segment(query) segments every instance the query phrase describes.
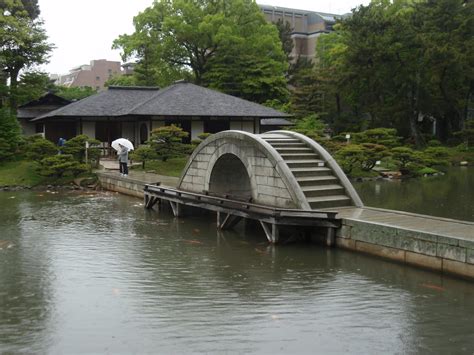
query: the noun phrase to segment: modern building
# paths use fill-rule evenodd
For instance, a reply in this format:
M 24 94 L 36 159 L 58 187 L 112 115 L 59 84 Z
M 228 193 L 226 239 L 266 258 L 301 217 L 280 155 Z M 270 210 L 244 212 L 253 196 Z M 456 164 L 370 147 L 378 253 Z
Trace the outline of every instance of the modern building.
M 114 76 L 123 74 L 120 61 L 110 61 L 103 59 L 93 60 L 87 65 L 82 65 L 71 69 L 69 73 L 65 75 L 59 75 L 57 78 L 55 84 L 68 87 L 92 87 L 90 88 L 100 91 L 105 89 L 104 85 L 107 80 Z M 50 78 L 56 78 L 54 74 Z
M 289 23 L 292 29 L 291 36 L 294 42 L 294 46 L 292 55 L 295 59 L 299 57 L 305 58 L 313 60 L 315 56 L 316 46 L 317 41 L 320 36 L 333 30 L 333 26 L 338 18 L 342 18 L 346 15 L 339 15 L 327 13 L 288 8 L 266 5 L 259 5 L 259 6 L 268 22 L 276 23 L 279 20 Z
M 104 148 L 108 148 L 113 140 L 123 136 L 137 145 L 145 143 L 149 138 L 152 129 L 176 123 L 189 133 L 188 141 L 196 138 L 203 132 L 214 133 L 226 130 L 240 130 L 253 133 L 259 133 L 275 128 L 293 124 L 286 120 L 290 115 L 275 110 L 258 104 L 183 81 L 181 81 L 163 89 L 151 87 L 110 87 L 104 91 L 32 119 L 29 123 L 35 126 L 35 131 L 42 131 L 47 139 L 56 142 L 60 137 L 68 139 L 80 134 L 85 134 L 102 142 Z

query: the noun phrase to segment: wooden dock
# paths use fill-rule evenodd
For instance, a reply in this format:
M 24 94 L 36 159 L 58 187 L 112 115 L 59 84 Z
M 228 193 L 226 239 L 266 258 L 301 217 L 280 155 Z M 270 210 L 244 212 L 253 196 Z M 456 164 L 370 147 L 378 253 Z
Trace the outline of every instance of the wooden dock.
M 231 228 L 244 218 L 259 221 L 270 243 L 277 243 L 279 240 L 279 231 L 281 226 L 306 227 L 321 227 L 326 228 L 326 244 L 330 245 L 334 243 L 335 233 L 336 229 L 341 226 L 341 220 L 336 218 L 337 212 L 329 211 L 322 212 L 311 210 L 288 209 L 278 208 L 252 203 L 248 200 L 238 199 L 234 196 L 225 195 L 223 196 L 206 193 L 200 194 L 179 190 L 172 188 L 147 184 L 144 189 L 144 198 L 145 208 L 150 209 L 156 204 L 160 204 L 166 201 L 170 204 L 174 215 L 177 217 L 182 216 L 183 208 L 188 207 L 193 207 L 213 211 L 217 213 L 217 228 L 222 230 Z

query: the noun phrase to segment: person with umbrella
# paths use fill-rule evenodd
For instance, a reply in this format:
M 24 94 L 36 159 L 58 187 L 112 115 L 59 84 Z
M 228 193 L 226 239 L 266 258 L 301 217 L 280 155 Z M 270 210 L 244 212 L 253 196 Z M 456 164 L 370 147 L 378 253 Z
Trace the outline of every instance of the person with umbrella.
M 120 144 L 119 145 L 120 149 L 118 152 L 119 167 L 121 175 L 122 176 L 128 176 L 128 149 L 124 146 Z
M 119 163 L 119 167 L 121 176 L 128 176 L 128 153 L 129 151 L 134 149 L 133 145 L 129 140 L 122 138 L 120 138 L 112 142 L 112 147 L 117 150 L 118 159 Z

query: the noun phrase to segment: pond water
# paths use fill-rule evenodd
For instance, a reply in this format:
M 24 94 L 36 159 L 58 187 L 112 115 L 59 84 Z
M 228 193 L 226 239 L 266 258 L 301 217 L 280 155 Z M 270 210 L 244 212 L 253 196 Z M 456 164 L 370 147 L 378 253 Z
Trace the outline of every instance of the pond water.
M 94 194 L 19 192 L 0 193 L 0 353 L 37 353 L 60 354 L 83 353 L 211 353 L 280 353 L 284 354 L 345 353 L 357 354 L 420 353 L 474 353 L 474 283 L 469 282 L 351 252 L 308 245 L 269 246 L 260 229 L 242 226 L 234 232 L 217 233 L 213 217 L 189 217 L 175 220 L 170 214 L 144 210 L 140 200 L 109 193 Z
M 375 207 L 399 210 L 423 214 L 469 221 L 474 221 L 474 167 L 454 167 L 449 169 L 445 175 L 441 176 L 402 180 L 385 180 L 358 182 L 354 183 L 354 185 L 365 205 Z

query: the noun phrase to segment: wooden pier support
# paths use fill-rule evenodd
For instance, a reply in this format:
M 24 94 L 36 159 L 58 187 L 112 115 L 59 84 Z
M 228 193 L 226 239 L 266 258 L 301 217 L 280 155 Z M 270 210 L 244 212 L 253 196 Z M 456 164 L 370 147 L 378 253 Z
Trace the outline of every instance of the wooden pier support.
M 242 217 L 223 212 L 217 211 L 217 228 L 221 230 L 231 229 L 238 223 L 242 220 Z
M 279 237 L 279 228 L 277 224 L 273 223 L 268 223 L 263 221 L 259 221 L 264 231 L 267 238 L 270 243 L 274 244 L 278 243 Z
M 179 217 L 182 216 L 182 208 L 180 203 L 176 202 L 170 201 L 170 205 L 172 209 L 173 213 L 173 214 L 175 217 Z
M 183 209 L 190 207 L 217 212 L 217 230 L 224 230 L 234 228 L 243 218 L 259 221 L 269 242 L 276 245 L 285 235 L 285 228 L 294 231 L 301 228 L 327 228 L 328 232 L 325 237 L 327 245 L 334 245 L 335 229 L 340 227 L 340 221 L 336 217 L 337 212 L 307 210 L 285 209 L 262 205 L 254 204 L 246 200 L 237 199 L 227 195 L 223 196 L 216 196 L 209 193 L 199 194 L 161 186 L 145 185 L 144 191 L 145 197 L 145 208 L 149 209 L 158 202 L 168 201 L 175 217 L 183 216 Z
M 336 229 L 334 228 L 329 227 L 327 228 L 326 237 L 326 245 L 331 247 L 335 245 L 335 241 Z
M 144 204 L 146 209 L 152 209 L 155 204 L 158 203 L 159 203 L 160 205 L 161 201 L 159 198 L 152 195 L 146 194 L 144 194 Z

